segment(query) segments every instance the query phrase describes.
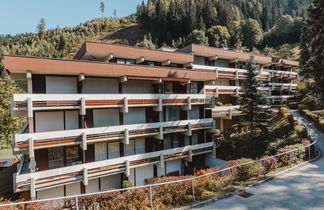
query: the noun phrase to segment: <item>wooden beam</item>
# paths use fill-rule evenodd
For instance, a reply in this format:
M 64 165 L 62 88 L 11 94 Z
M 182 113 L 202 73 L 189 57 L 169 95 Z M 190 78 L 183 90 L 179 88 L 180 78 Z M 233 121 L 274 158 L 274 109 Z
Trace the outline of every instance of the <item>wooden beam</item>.
M 169 59 L 166 60 L 161 62 L 162 67 L 163 66 L 166 66 L 171 64 L 171 60 Z
M 119 78 L 119 82 L 122 83 L 124 83 L 128 81 L 128 80 L 127 76 L 123 76 Z
M 218 56 L 216 55 L 212 56 L 211 56 L 208 58 L 209 60 L 210 61 L 218 59 Z
M 139 64 L 145 61 L 145 59 L 142 55 L 141 57 L 136 59 L 135 62 L 137 64 Z
M 105 57 L 104 58 L 104 62 L 106 63 L 110 63 L 108 62 L 114 58 L 114 55 L 111 53 L 109 54 Z

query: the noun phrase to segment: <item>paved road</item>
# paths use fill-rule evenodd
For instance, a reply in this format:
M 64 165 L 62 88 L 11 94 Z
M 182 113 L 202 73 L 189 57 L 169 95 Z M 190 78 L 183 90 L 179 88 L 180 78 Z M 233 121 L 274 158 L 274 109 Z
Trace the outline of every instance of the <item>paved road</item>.
M 306 165 L 287 174 L 283 175 L 263 184 L 250 189 L 248 192 L 253 194 L 253 196 L 248 198 L 243 198 L 237 195 L 227 199 L 220 200 L 208 205 L 198 208 L 201 209 L 237 209 L 241 210 L 250 209 L 306 209 L 324 209 L 324 158 L 322 157 L 314 162 Z M 300 116 L 298 112 L 293 111 L 293 115 L 300 118 L 316 135 L 318 141 L 318 145 L 322 152 L 324 151 L 324 135 L 317 131 L 315 127 L 305 119 Z

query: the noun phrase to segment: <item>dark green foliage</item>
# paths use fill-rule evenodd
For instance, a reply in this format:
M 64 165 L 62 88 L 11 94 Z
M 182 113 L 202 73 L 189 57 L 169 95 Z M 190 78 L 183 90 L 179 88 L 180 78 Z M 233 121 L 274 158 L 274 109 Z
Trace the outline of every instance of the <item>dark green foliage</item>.
M 261 86 L 259 85 L 263 82 L 257 77 L 259 73 L 258 67 L 253 57 L 251 57 L 248 61 L 246 66 L 247 72 L 246 74 L 247 78 L 244 82 L 243 85 L 244 94 L 242 94 L 239 101 L 240 105 L 240 109 L 244 115 L 242 118 L 242 123 L 247 123 L 250 127 L 251 133 L 253 134 L 259 129 L 264 132 L 268 132 L 270 121 L 271 123 L 271 111 L 268 105 L 268 101 L 266 97 L 263 92 L 257 90 L 257 88 Z
M 324 106 L 324 44 L 324 0 L 314 0 L 313 5 L 308 11 L 308 17 L 306 21 L 306 25 L 303 32 L 302 41 L 302 52 L 301 61 L 303 72 L 308 74 L 315 79 L 313 84 L 312 84 L 310 89 L 317 100 L 315 102 L 319 104 L 320 106 Z
M 0 72 L 2 72 L 0 76 L 0 131 L 0 149 L 7 148 L 9 147 L 11 140 L 11 138 L 16 131 L 21 128 L 23 120 L 24 119 L 15 118 L 11 116 L 10 111 L 10 107 L 12 96 L 15 93 L 20 93 L 22 92 L 14 83 L 8 76 L 5 71 L 1 71 L 2 67 L 0 63 Z
M 232 37 L 235 33 L 234 26 L 236 22 L 250 18 L 256 20 L 264 31 L 267 31 L 274 26 L 276 22 L 282 15 L 287 14 L 293 17 L 303 16 L 305 8 L 309 6 L 311 0 L 257 0 L 253 1 L 247 0 L 148 0 L 147 4 L 138 5 L 137 13 L 139 21 L 147 32 L 152 34 L 152 37 L 156 37 L 159 45 L 163 43 L 171 45 L 172 40 L 177 40 L 181 37 L 186 37 L 194 30 L 207 30 L 213 26 L 218 25 L 226 26 Z
M 189 34 L 186 40 L 186 44 L 188 45 L 189 44 L 195 44 L 208 46 L 208 37 L 205 36 L 205 32 L 202 30 L 194 30 L 193 32 Z
M 294 20 L 291 16 L 287 15 L 285 15 L 280 18 L 273 28 L 264 34 L 263 46 L 265 46 L 276 47 L 286 43 L 289 44 L 298 43 L 300 40 L 300 38 L 304 24 L 305 24 L 303 19 L 299 17 L 294 18 Z
M 260 44 L 263 38 L 263 33 L 261 28 L 259 24 L 256 20 L 252 19 L 248 19 L 248 20 L 243 21 L 241 26 L 242 30 L 243 45 L 247 47 L 251 50 L 259 44 Z
M 223 47 L 228 47 L 228 44 L 230 39 L 230 35 L 228 31 L 227 27 L 218 25 L 212 27 L 207 30 L 207 36 L 209 41 L 209 45 L 214 47 L 225 48 Z

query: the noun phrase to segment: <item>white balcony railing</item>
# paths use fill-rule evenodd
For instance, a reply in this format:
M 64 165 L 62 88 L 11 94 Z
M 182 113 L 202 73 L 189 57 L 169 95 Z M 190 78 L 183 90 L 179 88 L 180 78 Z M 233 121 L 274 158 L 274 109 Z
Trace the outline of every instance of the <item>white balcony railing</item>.
M 242 114 L 243 113 L 239 110 L 237 110 L 241 107 L 238 105 L 234 105 L 236 106 L 216 106 L 216 107 L 212 109 L 212 116 L 215 118 L 221 118 L 232 119 L 233 116 L 237 116 Z
M 28 151 L 29 145 L 33 145 L 33 149 L 39 149 L 58 146 L 76 145 L 80 145 L 85 149 L 87 144 L 105 141 L 118 140 L 123 140 L 127 144 L 130 138 L 134 138 L 150 136 L 155 136 L 159 139 L 163 139 L 163 135 L 166 134 L 184 132 L 191 134 L 191 131 L 205 129 L 211 129 L 213 132 L 215 125 L 212 117 L 207 119 L 187 120 L 165 122 L 151 123 L 127 125 L 113 126 L 94 128 L 68 130 L 45 132 L 16 134 L 14 137 L 14 152 L 19 153 Z
M 161 163 L 160 166 L 164 165 L 164 161 L 174 160 L 175 159 L 186 158 L 190 161 L 192 160 L 192 156 L 209 153 L 213 152 L 215 148 L 213 142 L 205 143 L 160 151 L 117 158 L 99 161 L 88 163 L 48 170 L 24 174 L 16 175 L 15 180 L 15 191 L 18 192 L 28 190 L 32 191 L 50 188 L 72 183 L 74 182 L 83 181 L 86 186 L 89 179 L 92 179 L 118 173 L 125 173 L 128 177 L 130 174 L 130 169 L 152 164 Z
M 218 71 L 217 76 L 215 77 L 225 78 L 229 78 L 244 79 L 245 75 L 244 74 L 248 71 L 245 69 L 241 69 L 225 67 L 215 66 L 211 66 L 194 64 L 192 65 L 193 69 L 200 69 L 205 70 Z M 297 72 L 283 71 L 277 70 L 263 69 L 261 73 L 261 77 L 267 78 L 270 79 L 273 77 L 279 77 L 295 79 L 299 77 Z
M 238 95 L 243 93 L 242 87 L 240 86 L 231 86 L 213 85 L 205 85 L 204 89 L 205 93 L 212 94 L 214 93 L 217 97 L 218 95 L 219 94 L 234 94 Z
M 179 105 L 188 105 L 211 104 L 214 102 L 212 96 L 203 94 L 15 94 L 13 97 L 13 101 L 12 112 L 31 109 L 36 110 L 78 109 L 116 107 L 118 108 L 135 107 L 152 106 L 162 110 L 162 106 Z

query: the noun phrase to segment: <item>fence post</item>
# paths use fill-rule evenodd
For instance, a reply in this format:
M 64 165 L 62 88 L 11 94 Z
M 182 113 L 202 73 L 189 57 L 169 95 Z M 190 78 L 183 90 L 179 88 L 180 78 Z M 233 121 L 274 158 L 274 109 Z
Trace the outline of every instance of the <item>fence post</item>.
M 76 207 L 76 210 L 80 210 L 79 209 L 78 197 L 76 195 L 75 199 L 76 205 L 75 203 Z
M 309 161 L 311 159 L 310 148 L 310 146 L 308 146 L 308 151 Z
M 153 198 L 152 186 L 150 184 L 150 189 L 149 187 L 150 191 L 149 194 L 150 192 L 150 205 L 152 210 L 154 209 Z
M 192 189 L 193 201 L 195 202 L 196 201 L 195 197 L 195 193 L 194 180 L 191 181 L 192 185 Z
M 233 185 L 232 180 L 232 178 L 231 169 L 228 169 L 230 180 L 230 186 L 232 186 Z

